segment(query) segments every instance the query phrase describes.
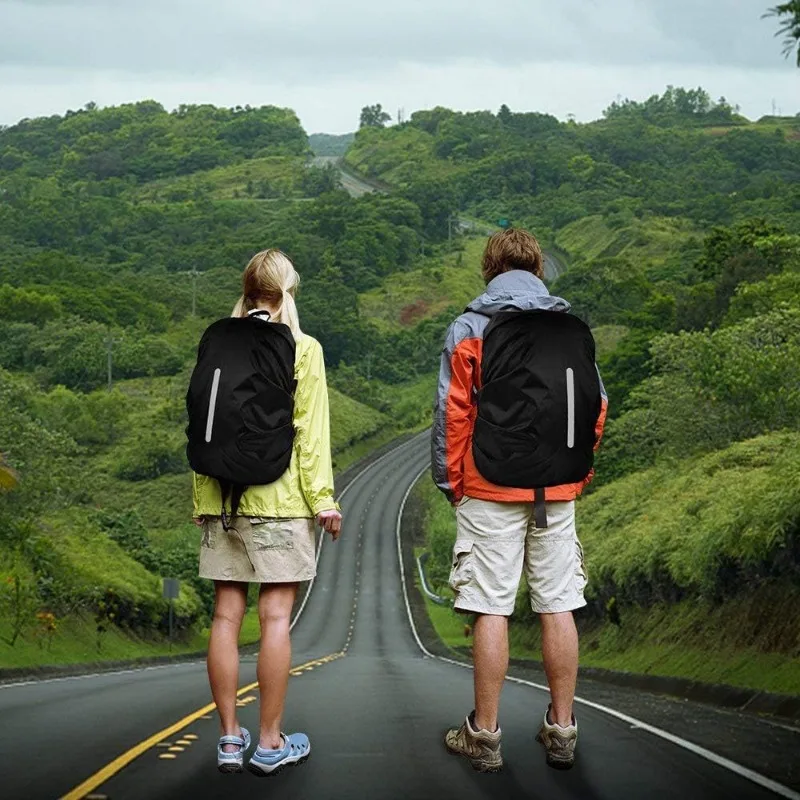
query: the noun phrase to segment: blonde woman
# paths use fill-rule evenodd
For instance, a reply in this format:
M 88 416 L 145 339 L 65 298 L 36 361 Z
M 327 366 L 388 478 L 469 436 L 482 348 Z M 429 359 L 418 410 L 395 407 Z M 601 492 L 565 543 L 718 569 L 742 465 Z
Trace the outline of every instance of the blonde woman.
M 289 257 L 274 248 L 254 255 L 243 273 L 243 294 L 233 310 L 232 317 L 256 317 L 259 324 L 283 323 L 290 330 L 295 344 L 294 373 L 295 385 L 293 418 L 294 438 L 288 469 L 272 484 L 249 486 L 242 494 L 233 518 L 224 519 L 220 484 L 212 478 L 194 473 L 194 522 L 204 529 L 200 557 L 200 577 L 214 580 L 216 597 L 208 654 L 208 672 L 212 694 L 220 716 L 222 736 L 218 746 L 218 768 L 224 772 L 241 772 L 251 737 L 239 724 L 235 710 L 239 672 L 238 638 L 246 607 L 248 583 L 260 583 L 258 610 L 261 627 L 261 639 L 257 670 L 260 694 L 260 729 L 258 746 L 247 767 L 258 775 L 270 775 L 290 764 L 302 763 L 310 753 L 310 742 L 304 733 L 282 734 L 282 720 L 291 659 L 290 617 L 299 583 L 313 578 L 316 572 L 315 521 L 336 540 L 341 529 L 341 515 L 334 498 L 330 445 L 328 399 L 322 349 L 317 340 L 301 332 L 295 299 L 299 278 Z

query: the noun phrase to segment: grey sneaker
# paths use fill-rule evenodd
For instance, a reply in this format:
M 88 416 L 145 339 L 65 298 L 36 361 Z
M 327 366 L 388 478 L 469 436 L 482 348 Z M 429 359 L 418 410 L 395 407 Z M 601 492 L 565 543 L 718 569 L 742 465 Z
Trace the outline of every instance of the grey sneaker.
M 503 766 L 503 762 L 501 754 L 501 732 L 499 728 L 494 733 L 487 730 L 474 730 L 474 711 L 459 729 L 450 729 L 445 736 L 445 744 L 449 752 L 453 754 L 466 756 L 475 770 L 488 773 L 499 772 Z
M 548 719 L 550 708 L 548 707 L 540 730 L 536 737 L 536 741 L 542 743 L 546 752 L 546 761 L 549 766 L 558 769 L 569 769 L 573 766 L 575 757 L 574 753 L 578 734 L 576 721 L 573 714 L 571 726 L 563 727 L 557 724 L 551 724 Z

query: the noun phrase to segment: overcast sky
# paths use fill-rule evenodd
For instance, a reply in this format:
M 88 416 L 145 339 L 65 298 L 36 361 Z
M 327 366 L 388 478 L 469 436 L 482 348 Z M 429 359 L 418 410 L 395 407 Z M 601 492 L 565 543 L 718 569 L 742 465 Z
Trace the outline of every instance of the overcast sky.
M 152 0 L 0 0 L 0 125 L 80 107 L 91 100 L 103 106 L 153 97 L 171 109 L 179 104 L 209 102 L 225 106 L 273 104 L 295 108 L 308 132 L 345 132 L 356 128 L 361 107 L 379 101 L 391 114 L 442 105 L 460 109 L 496 109 L 504 102 L 514 110 L 534 110 L 586 120 L 595 118 L 617 97 L 645 98 L 670 84 L 706 88 L 715 98 L 724 95 L 752 119 L 772 112 L 773 104 L 786 115 L 800 112 L 800 70 L 782 57 L 775 19 L 761 20 L 763 11 L 778 0 L 398 0 Z

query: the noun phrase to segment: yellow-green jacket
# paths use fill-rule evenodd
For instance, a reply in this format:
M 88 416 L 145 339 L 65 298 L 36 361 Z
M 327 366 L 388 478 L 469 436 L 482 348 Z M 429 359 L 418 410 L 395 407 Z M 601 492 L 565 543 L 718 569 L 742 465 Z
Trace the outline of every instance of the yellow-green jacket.
M 249 487 L 241 498 L 238 513 L 243 516 L 291 518 L 310 518 L 325 510 L 335 509 L 330 443 L 329 404 L 322 347 L 313 337 L 303 334 L 297 342 L 294 374 L 297 384 L 294 401 L 294 426 L 296 434 L 290 466 L 280 479 L 271 484 Z M 194 516 L 219 516 L 221 509 L 220 487 L 215 479 L 194 473 L 193 480 Z

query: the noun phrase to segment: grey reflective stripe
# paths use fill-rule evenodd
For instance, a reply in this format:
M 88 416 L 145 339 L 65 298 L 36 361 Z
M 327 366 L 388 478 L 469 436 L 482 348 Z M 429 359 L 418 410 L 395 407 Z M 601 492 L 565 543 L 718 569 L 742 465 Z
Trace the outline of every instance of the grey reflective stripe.
M 567 368 L 566 373 L 567 403 L 567 448 L 574 448 L 575 438 L 575 401 L 574 378 L 574 373 L 572 368 Z
M 207 422 L 206 428 L 205 441 L 210 444 L 212 434 L 215 408 L 216 404 L 220 378 L 221 373 L 221 369 L 217 368 L 214 373 L 212 384 Z

